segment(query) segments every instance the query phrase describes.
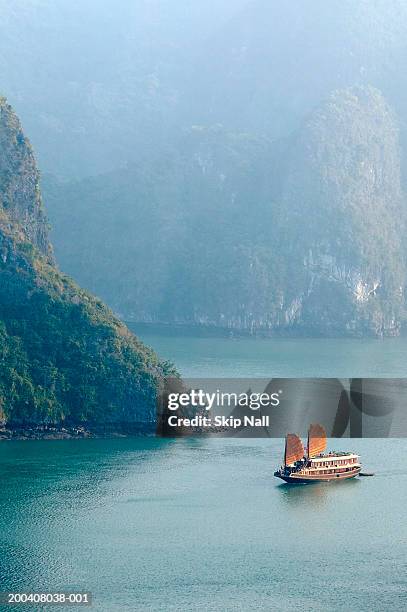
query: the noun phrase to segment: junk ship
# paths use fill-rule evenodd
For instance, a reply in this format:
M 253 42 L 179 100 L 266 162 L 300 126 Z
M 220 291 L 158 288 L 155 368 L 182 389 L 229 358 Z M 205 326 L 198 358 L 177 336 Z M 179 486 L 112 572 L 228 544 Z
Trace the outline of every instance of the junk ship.
M 351 452 L 331 452 L 324 454 L 327 444 L 327 436 L 324 428 L 318 424 L 311 424 L 308 433 L 308 444 L 305 452 L 301 439 L 295 434 L 288 434 L 286 437 L 284 459 L 284 464 L 273 475 L 289 483 L 306 483 L 337 480 L 343 480 L 355 477 L 360 473 L 361 467 L 359 456 Z

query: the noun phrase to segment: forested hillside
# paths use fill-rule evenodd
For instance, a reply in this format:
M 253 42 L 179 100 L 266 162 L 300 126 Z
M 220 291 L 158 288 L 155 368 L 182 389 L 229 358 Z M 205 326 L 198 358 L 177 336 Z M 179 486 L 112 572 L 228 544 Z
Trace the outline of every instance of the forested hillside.
M 54 266 L 51 248 L 48 241 L 46 221 L 38 185 L 38 172 L 30 144 L 23 133 L 19 121 L 5 99 L 0 100 L 0 416 L 1 424 L 11 428 L 31 426 L 125 426 L 131 424 L 139 430 L 153 427 L 155 420 L 155 402 L 160 379 L 171 367 L 160 362 L 151 350 L 142 345 L 102 302 L 83 290 Z

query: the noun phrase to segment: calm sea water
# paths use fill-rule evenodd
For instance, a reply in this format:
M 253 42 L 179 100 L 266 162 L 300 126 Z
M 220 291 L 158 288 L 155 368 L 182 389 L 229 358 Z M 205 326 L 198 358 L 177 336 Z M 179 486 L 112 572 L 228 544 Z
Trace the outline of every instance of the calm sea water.
M 359 451 L 366 469 L 377 472 L 373 478 L 291 487 L 273 478 L 273 471 L 281 462 L 282 440 L 248 439 L 165 440 L 146 438 L 140 439 L 1 442 L 0 447 L 0 543 L 0 589 L 90 590 L 94 595 L 94 610 L 177 610 L 378 611 L 406 610 L 407 476 L 405 440 L 347 440 L 332 442 L 331 447 Z M 405 375 L 407 350 L 402 341 L 352 344 L 318 341 L 268 341 L 156 338 L 152 345 L 164 356 L 175 360 L 185 375 L 267 375 L 271 372 L 293 376 L 356 376 L 353 363 L 358 375 Z
M 405 441 L 352 440 L 350 446 L 361 453 L 366 467 L 377 472 L 376 476 L 340 483 L 326 483 L 294 487 L 279 483 L 271 473 L 282 457 L 280 440 L 121 440 L 4 442 L 0 445 L 1 573 L 1 589 L 87 589 L 93 592 L 95 610 L 256 610 L 369 611 L 398 610 L 406 608 L 407 478 Z
M 161 356 L 172 360 L 184 376 L 208 378 L 215 377 L 324 377 L 350 378 L 355 377 L 407 377 L 407 338 L 365 339 L 333 339 L 317 338 L 293 339 L 216 338 L 173 335 L 164 335 L 150 331 L 141 330 L 136 327 L 136 331 L 144 341 L 155 349 Z

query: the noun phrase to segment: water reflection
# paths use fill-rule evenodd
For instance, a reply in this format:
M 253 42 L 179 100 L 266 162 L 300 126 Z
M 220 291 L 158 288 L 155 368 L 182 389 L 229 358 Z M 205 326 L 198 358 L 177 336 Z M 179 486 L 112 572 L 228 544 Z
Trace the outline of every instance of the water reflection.
M 332 504 L 332 497 L 337 495 L 337 493 L 347 494 L 353 487 L 357 487 L 361 484 L 356 477 L 345 481 L 339 482 L 334 481 L 317 483 L 297 484 L 282 483 L 277 485 L 276 489 L 281 497 L 282 502 L 288 506 L 301 504 L 306 507 L 325 506 L 327 503 Z

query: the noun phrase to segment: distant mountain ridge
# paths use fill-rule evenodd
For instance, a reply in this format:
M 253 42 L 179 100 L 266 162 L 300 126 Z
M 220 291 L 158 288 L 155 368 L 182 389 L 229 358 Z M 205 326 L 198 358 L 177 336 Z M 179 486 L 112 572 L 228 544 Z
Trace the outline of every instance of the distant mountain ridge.
M 107 172 L 127 164 L 155 158 L 158 152 L 183 129 L 195 125 L 223 124 L 227 131 L 250 132 L 272 138 L 284 138 L 300 127 L 307 115 L 333 91 L 356 85 L 379 88 L 400 118 L 402 141 L 406 141 L 407 79 L 405 73 L 407 54 L 407 6 L 404 0 L 315 0 L 308 2 L 301 0 L 197 0 L 193 2 L 165 0 L 122 0 L 119 11 L 114 0 L 72 2 L 68 0 L 31 0 L 18 5 L 12 0 L 1 0 L 0 5 L 0 91 L 4 91 L 22 119 L 37 154 L 42 171 L 73 179 Z
M 0 82 L 23 118 L 45 171 L 44 192 L 53 230 L 56 259 L 67 273 L 108 302 L 119 315 L 129 320 L 223 327 L 245 333 L 392 335 L 400 333 L 405 320 L 405 194 L 407 182 L 407 4 L 402 0 L 293 0 L 289 2 L 262 0 L 175 2 L 167 0 L 124 0 L 118 10 L 114 0 L 53 3 L 49 0 L 31 0 L 19 9 L 11 0 L 0 3 Z
M 110 303 L 125 319 L 137 321 L 193 324 L 228 328 L 240 332 L 332 335 L 398 335 L 404 319 L 406 274 L 404 238 L 406 203 L 401 184 L 400 155 L 397 120 L 380 92 L 372 87 L 357 87 L 336 91 L 311 114 L 294 136 L 280 142 L 227 131 L 220 127 L 192 129 L 172 152 L 157 162 L 75 184 L 49 184 L 45 190 L 49 203 L 60 265 Z

